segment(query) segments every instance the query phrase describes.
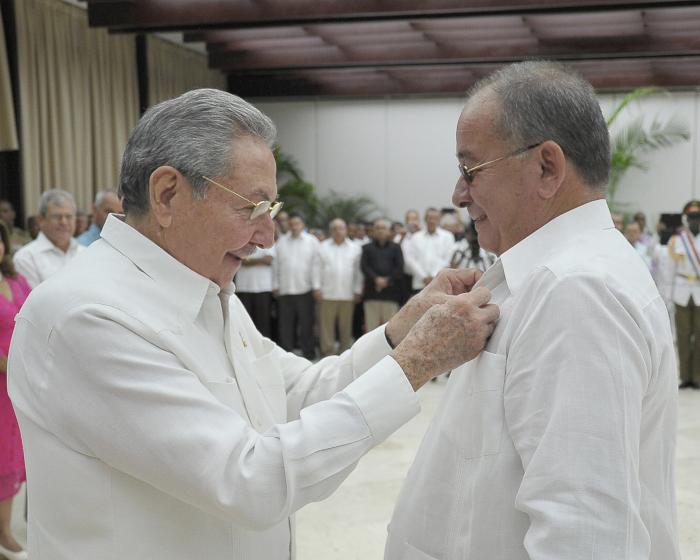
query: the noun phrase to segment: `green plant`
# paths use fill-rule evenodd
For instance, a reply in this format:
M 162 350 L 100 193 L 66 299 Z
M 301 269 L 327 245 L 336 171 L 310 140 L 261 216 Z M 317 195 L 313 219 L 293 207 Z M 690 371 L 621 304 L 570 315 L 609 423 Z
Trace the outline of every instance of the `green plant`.
M 325 228 L 335 218 L 342 218 L 347 223 L 363 221 L 376 217 L 381 213 L 373 200 L 365 196 L 345 196 L 332 191 L 329 195 L 322 197 L 320 201 L 316 226 Z
M 319 208 L 319 200 L 313 184 L 304 180 L 303 175 L 296 161 L 290 156 L 283 154 L 278 146 L 274 146 L 273 152 L 277 166 L 278 195 L 284 203 L 284 210 L 290 213 L 301 213 L 309 226 L 315 224 Z
M 365 196 L 344 196 L 332 191 L 329 195 L 319 198 L 313 184 L 304 179 L 303 174 L 296 161 L 291 157 L 285 154 L 276 146 L 273 150 L 277 166 L 277 176 L 279 197 L 284 203 L 284 209 L 291 213 L 298 212 L 304 216 L 307 226 L 325 228 L 333 218 L 339 217 L 348 222 L 364 221 L 377 216 L 380 212 L 373 200 Z
M 650 125 L 645 124 L 643 116 L 638 116 L 619 130 L 611 135 L 611 167 L 607 193 L 608 202 L 613 210 L 620 210 L 624 205 L 617 202 L 616 198 L 621 180 L 625 173 L 632 168 L 645 170 L 649 167 L 642 158 L 643 154 L 662 147 L 668 147 L 683 141 L 687 141 L 691 136 L 686 124 L 674 116 L 664 121 L 655 116 Z M 606 121 L 609 129 L 625 108 L 632 102 L 662 90 L 655 87 L 643 87 L 634 90 L 625 96 L 615 108 Z

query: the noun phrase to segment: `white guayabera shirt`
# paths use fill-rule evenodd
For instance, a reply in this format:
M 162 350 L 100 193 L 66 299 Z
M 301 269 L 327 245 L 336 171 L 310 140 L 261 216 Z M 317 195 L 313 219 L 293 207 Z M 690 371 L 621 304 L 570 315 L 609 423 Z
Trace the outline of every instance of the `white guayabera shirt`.
M 9 388 L 23 436 L 29 488 L 28 554 L 34 560 L 102 560 L 124 558 L 159 560 L 285 560 L 294 555 L 292 514 L 309 502 L 324 499 L 336 489 L 365 453 L 418 412 L 418 400 L 398 364 L 391 358 L 382 327 L 366 335 L 344 354 L 313 364 L 281 349 L 258 333 L 231 286 L 223 290 L 177 261 L 131 227 L 110 215 L 99 240 L 90 246 L 69 266 L 33 291 L 18 317 L 10 352 Z
M 276 254 L 272 264 L 273 276 L 272 286 L 274 290 L 279 290 L 279 295 L 298 295 L 310 292 L 313 288 L 313 263 L 320 243 L 314 236 L 306 232 L 301 232 L 300 236 L 295 238 L 290 234 L 279 237 L 275 246 Z
M 313 284 L 314 289 L 321 290 L 323 300 L 352 301 L 355 294 L 361 294 L 363 280 L 360 268 L 361 246 L 348 239 L 339 245 L 332 238 L 321 242 L 314 259 Z
M 425 286 L 423 279 L 429 276 L 434 277 L 442 269 L 448 267 L 455 247 L 454 235 L 446 230 L 438 227 L 432 235 L 426 230 L 419 230 L 403 243 L 402 247 L 405 263 L 405 269 L 413 276 L 412 283 L 412 290 L 420 290 Z
M 613 226 L 606 202 L 602 200 L 585 204 L 558 217 L 503 254 L 479 281 L 493 291 L 492 301 L 501 307 L 501 317 L 485 351 L 451 375 L 445 394 L 406 479 L 389 528 L 386 556 L 388 560 L 671 560 L 679 559 L 675 507 L 674 468 L 677 410 L 677 368 L 667 311 L 646 267 L 633 248 Z
M 34 288 L 68 264 L 80 252 L 86 248 L 79 244 L 75 239 L 71 239 L 68 251 L 64 252 L 53 244 L 41 231 L 36 239 L 18 250 L 13 259 L 17 272 L 24 276 L 31 287 Z

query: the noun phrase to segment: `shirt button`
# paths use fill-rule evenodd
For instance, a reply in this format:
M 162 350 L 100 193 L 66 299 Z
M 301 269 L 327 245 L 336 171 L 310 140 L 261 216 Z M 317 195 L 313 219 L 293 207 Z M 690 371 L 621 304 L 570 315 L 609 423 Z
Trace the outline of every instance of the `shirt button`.
M 235 381 L 233 377 L 227 377 L 225 381 L 227 382 L 225 383 L 234 383 L 234 381 Z

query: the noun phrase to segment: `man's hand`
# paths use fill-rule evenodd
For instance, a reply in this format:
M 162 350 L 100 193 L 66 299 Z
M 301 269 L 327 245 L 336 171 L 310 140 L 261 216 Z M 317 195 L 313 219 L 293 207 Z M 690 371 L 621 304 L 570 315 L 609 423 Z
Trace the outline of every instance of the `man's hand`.
M 431 306 L 447 301 L 447 297 L 469 292 L 482 274 L 478 269 L 444 269 L 434 278 L 432 282 L 419 293 L 408 301 L 387 324 L 385 334 L 394 346 L 398 346 L 411 328 Z
M 315 288 L 312 292 L 313 299 L 317 302 L 320 302 L 322 299 L 322 294 L 320 290 L 316 289 Z
M 432 282 L 433 278 L 432 276 L 427 276 L 422 279 L 424 286 L 426 286 L 430 284 Z
M 375 288 L 377 292 L 381 291 L 382 290 L 388 286 L 388 279 L 385 277 L 378 276 L 376 277 L 375 278 Z
M 494 328 L 500 312 L 496 305 L 487 303 L 490 299 L 490 291 L 485 288 L 477 288 L 473 292 L 446 296 L 445 302 L 432 306 L 411 329 L 407 335 L 391 354 L 401 367 L 415 391 L 433 377 L 450 370 L 476 357 L 485 345 Z

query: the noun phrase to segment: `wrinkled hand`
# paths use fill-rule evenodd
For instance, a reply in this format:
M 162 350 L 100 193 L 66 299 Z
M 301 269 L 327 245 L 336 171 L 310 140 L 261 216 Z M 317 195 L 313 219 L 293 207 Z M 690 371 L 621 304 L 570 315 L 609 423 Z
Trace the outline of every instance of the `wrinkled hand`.
M 445 302 L 448 296 L 453 296 L 469 292 L 483 273 L 477 269 L 444 269 L 436 276 L 430 284 L 408 301 L 392 319 L 388 322 L 385 332 L 394 347 L 398 345 L 417 321 L 422 317 L 424 313 L 434 305 Z
M 500 312 L 498 306 L 488 303 L 491 295 L 487 288 L 478 288 L 471 292 L 446 296 L 445 302 L 434 305 L 422 316 L 392 353 L 393 357 L 401 367 L 415 391 L 432 378 L 448 371 L 476 357 L 484 347 L 494 328 Z

